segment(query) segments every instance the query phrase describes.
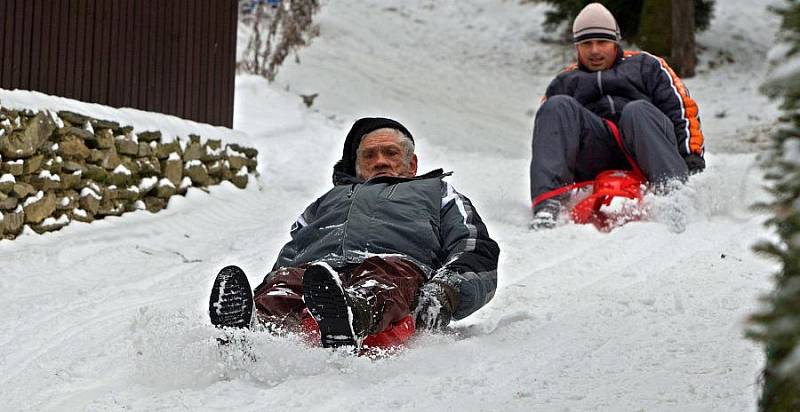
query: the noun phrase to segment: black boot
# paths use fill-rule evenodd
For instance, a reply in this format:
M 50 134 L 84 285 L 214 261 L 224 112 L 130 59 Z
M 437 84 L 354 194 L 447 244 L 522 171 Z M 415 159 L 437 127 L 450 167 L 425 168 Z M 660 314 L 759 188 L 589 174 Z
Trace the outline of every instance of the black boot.
M 209 303 L 209 313 L 211 322 L 215 327 L 250 328 L 253 309 L 253 296 L 248 280 L 244 272 L 238 266 L 227 266 L 220 271 L 215 280 L 212 288 Z
M 529 225 L 530 229 L 538 231 L 541 230 L 552 229 L 557 226 L 559 217 L 561 213 L 562 207 L 561 202 L 556 199 L 546 199 L 535 207 L 533 213 L 533 219 Z
M 371 313 L 366 299 L 346 292 L 342 285 L 338 274 L 327 265 L 315 264 L 308 267 L 305 271 L 303 279 L 303 300 L 320 328 L 321 342 L 323 347 L 330 347 L 351 346 L 360 347 L 362 339 L 367 336 L 372 325 Z

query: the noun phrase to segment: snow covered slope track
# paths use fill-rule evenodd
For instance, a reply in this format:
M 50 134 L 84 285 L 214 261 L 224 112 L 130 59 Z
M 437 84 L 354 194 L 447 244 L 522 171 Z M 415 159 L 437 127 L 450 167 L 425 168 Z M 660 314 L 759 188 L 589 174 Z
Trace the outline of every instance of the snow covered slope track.
M 767 71 L 763 61 L 780 21 L 760 2 L 744 0 L 717 1 L 711 27 L 696 38 L 701 48 L 698 75 L 684 82 L 700 106 L 707 147 L 707 169 L 669 196 L 645 199 L 652 211 L 649 219 L 630 223 L 607 234 L 588 226 L 568 225 L 540 233 L 527 230 L 530 219 L 528 171 L 533 117 L 548 83 L 573 57 L 574 49 L 546 41 L 541 25 L 547 5 L 504 0 L 431 1 L 336 0 L 323 3 L 319 13 L 319 37 L 299 53 L 300 63 L 284 64 L 274 83 L 252 76 L 237 77 L 234 131 L 123 109 L 124 119 L 106 115 L 108 108 L 67 103 L 58 108 L 131 125 L 137 130 L 161 130 L 164 138 L 196 134 L 257 149 L 258 174 L 242 191 L 227 183 L 203 191 L 190 189 L 158 214 L 137 212 L 0 244 L 0 370 L 0 409 L 31 411 L 212 410 L 263 411 L 321 411 L 390 409 L 400 411 L 750 411 L 756 408 L 758 375 L 764 363 L 761 348 L 743 337 L 745 321 L 767 289 L 774 265 L 750 251 L 754 242 L 770 234 L 761 224 L 767 217 L 749 206 L 766 198 L 757 157 L 763 132 L 773 128 L 779 109 L 757 91 Z M 409 342 L 409 349 L 376 359 L 307 346 L 298 338 L 243 330 L 239 336 L 247 343 L 220 351 L 216 343 L 219 332 L 209 323 L 207 302 L 215 273 L 229 264 L 240 266 L 253 286 L 260 283 L 289 237 L 290 226 L 306 206 L 330 188 L 331 170 L 352 121 L 361 116 L 387 116 L 401 121 L 414 135 L 421 173 L 440 167 L 455 173 L 447 180 L 469 196 L 501 250 L 497 294 L 490 303 L 443 334 L 420 334 Z M 27 108 L 37 99 L 24 92 L 0 91 L 3 106 Z M 309 110 L 297 94 L 319 94 Z

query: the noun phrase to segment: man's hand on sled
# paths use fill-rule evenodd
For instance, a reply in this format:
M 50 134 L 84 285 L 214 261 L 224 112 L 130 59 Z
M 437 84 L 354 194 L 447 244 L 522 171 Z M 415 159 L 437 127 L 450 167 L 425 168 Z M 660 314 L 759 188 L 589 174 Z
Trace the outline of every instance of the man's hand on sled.
M 706 166 L 704 158 L 697 154 L 693 153 L 683 158 L 688 168 L 690 174 L 695 174 L 700 172 L 704 170 Z
M 422 285 L 419 292 L 417 305 L 414 311 L 414 315 L 416 322 L 416 328 L 419 330 L 439 330 L 444 328 L 450 323 L 455 306 L 453 301 L 457 299 L 457 291 L 451 286 L 445 283 L 436 281 L 430 281 Z

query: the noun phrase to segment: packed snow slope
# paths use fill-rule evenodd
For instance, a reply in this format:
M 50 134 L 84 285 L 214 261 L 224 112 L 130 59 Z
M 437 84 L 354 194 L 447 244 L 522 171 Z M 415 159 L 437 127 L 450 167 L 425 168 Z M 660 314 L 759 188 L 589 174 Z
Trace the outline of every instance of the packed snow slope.
M 771 235 L 751 205 L 767 198 L 757 159 L 778 116 L 777 107 L 757 92 L 767 70 L 763 63 L 780 21 L 760 1 L 720 0 L 710 29 L 697 38 L 701 47 L 699 75 L 685 82 L 700 105 L 707 146 L 708 170 L 667 198 L 648 198 L 650 218 L 604 234 L 588 226 L 567 225 L 545 232 L 529 231 L 528 168 L 533 117 L 548 81 L 573 57 L 569 46 L 554 44 L 541 27 L 545 6 L 500 0 L 431 1 L 338 0 L 325 2 L 319 15 L 320 36 L 299 54 L 300 64 L 288 63 L 274 84 L 247 75 L 237 78 L 235 132 L 130 109 L 119 110 L 26 92 L 0 90 L 3 106 L 76 110 L 132 124 L 139 130 L 161 128 L 168 136 L 194 133 L 258 147 L 260 178 L 241 191 L 227 184 L 175 199 L 166 211 L 154 215 L 141 211 L 88 224 L 74 223 L 59 232 L 39 236 L 30 232 L 13 241 L 0 241 L 0 411 L 194 410 L 285 411 L 394 410 L 403 411 L 754 411 L 763 351 L 743 337 L 747 316 L 755 310 L 776 266 L 752 253 L 752 244 Z M 358 116 L 390 116 L 404 123 L 416 136 L 421 171 L 442 167 L 455 173 L 449 180 L 474 202 L 502 251 L 495 299 L 473 316 L 453 324 L 450 333 L 419 335 L 406 350 L 373 359 L 305 346 L 296 339 L 246 331 L 247 356 L 236 346 L 220 351 L 214 339 L 221 334 L 208 325 L 206 304 L 213 275 L 226 264 L 240 264 L 255 287 L 269 270 L 297 214 L 330 186 L 331 167 L 339 156 L 345 132 Z M 320 93 L 313 107 L 307 110 L 297 94 Z

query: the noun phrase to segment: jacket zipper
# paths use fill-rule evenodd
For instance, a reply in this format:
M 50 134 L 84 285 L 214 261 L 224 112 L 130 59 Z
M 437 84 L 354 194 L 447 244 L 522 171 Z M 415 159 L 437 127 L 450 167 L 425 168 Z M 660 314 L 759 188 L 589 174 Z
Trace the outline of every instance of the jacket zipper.
M 610 95 L 606 95 L 607 98 L 609 102 L 611 110 L 611 114 L 614 115 L 616 115 L 615 103 L 614 103 L 613 99 Z
M 603 95 L 605 94 L 603 90 L 601 73 L 603 72 L 601 71 L 597 71 L 597 81 L 599 90 L 601 95 Z
M 610 95 L 606 95 L 604 92 L 602 82 L 602 71 L 597 71 L 597 81 L 599 90 L 601 95 L 605 95 L 607 99 L 609 102 L 611 113 L 612 115 L 616 115 L 616 111 L 615 104 L 612 97 Z
M 354 201 L 354 197 L 358 189 L 358 184 L 352 184 L 350 190 L 348 194 L 348 198 L 350 199 L 350 204 L 348 207 L 347 216 L 344 224 L 342 227 L 342 235 L 340 247 L 343 258 L 346 262 L 348 258 L 346 255 L 345 247 L 345 243 L 347 232 L 347 225 L 349 224 L 351 212 L 353 207 Z
M 392 184 L 391 187 L 387 196 L 388 199 L 391 199 L 395 190 L 397 186 L 397 184 Z

